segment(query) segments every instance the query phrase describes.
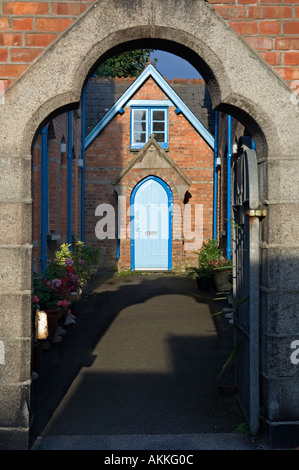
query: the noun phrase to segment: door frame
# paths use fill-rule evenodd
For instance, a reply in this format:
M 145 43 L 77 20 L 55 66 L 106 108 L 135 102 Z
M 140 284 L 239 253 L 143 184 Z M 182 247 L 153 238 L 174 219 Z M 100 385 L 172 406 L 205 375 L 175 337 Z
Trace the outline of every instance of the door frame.
M 173 195 L 171 190 L 167 183 L 160 178 L 151 174 L 150 176 L 146 177 L 139 181 L 133 189 L 130 198 L 130 210 L 131 232 L 131 269 L 135 271 L 135 244 L 134 235 L 135 231 L 134 214 L 134 204 L 136 195 L 139 188 L 149 180 L 153 180 L 160 184 L 166 192 L 168 200 L 168 223 L 169 227 L 168 248 L 168 270 L 172 270 L 172 232 L 173 210 Z

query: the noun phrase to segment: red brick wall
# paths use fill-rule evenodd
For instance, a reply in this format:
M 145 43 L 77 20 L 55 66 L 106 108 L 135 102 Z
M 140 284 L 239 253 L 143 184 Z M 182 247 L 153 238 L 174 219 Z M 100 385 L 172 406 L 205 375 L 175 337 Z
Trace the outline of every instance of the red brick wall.
M 55 252 L 59 247 L 61 243 L 67 242 L 68 200 L 68 160 L 67 156 L 68 150 L 62 154 L 61 149 L 61 142 L 63 138 L 68 142 L 68 114 L 64 113 L 52 120 L 48 126 L 48 173 L 49 177 L 48 184 L 49 203 L 48 208 L 49 213 L 48 220 L 49 221 L 48 232 L 60 236 L 59 240 L 47 242 L 47 253 L 48 259 L 53 259 Z M 42 201 L 41 197 L 42 191 L 42 137 L 40 132 L 36 137 L 33 148 L 32 157 L 32 186 L 33 208 L 33 270 L 40 273 L 41 267 L 40 259 L 41 255 Z M 78 167 L 78 159 L 81 155 L 81 120 L 76 117 L 77 113 L 73 111 L 73 145 L 72 176 L 72 233 L 77 240 L 81 239 L 81 168 Z
M 6 87 L 13 81 L 38 57 L 43 53 L 46 47 L 50 44 L 82 14 L 95 0 L 61 0 L 37 1 L 19 0 L 13 1 L 5 0 L 0 3 L 0 78 Z M 290 85 L 294 79 L 299 79 L 299 5 L 297 0 L 208 0 L 214 8 L 236 32 L 242 36 Z
M 95 210 L 98 205 L 104 203 L 113 204 L 116 213 L 117 200 L 112 183 L 118 176 L 121 170 L 130 163 L 137 153 L 130 151 L 130 109 L 126 108 L 124 115 L 118 114 L 106 127 L 86 151 L 86 242 L 100 246 L 102 263 L 111 266 L 115 266 L 116 240 L 110 240 L 98 241 L 95 236 L 95 227 L 99 218 L 95 217 Z M 203 235 L 205 239 L 212 237 L 213 197 L 213 152 L 201 137 L 182 115 L 176 115 L 174 107 L 169 107 L 169 155 L 179 167 L 192 182 L 189 190 L 192 195 L 191 204 L 203 204 Z M 121 184 L 127 185 L 126 202 L 127 209 L 130 204 L 130 194 L 135 185 L 142 179 L 150 174 L 156 175 L 162 179 L 169 185 L 173 192 L 174 203 L 183 206 L 183 201 L 179 199 L 174 185 L 179 182 L 177 173 L 172 169 L 164 169 L 151 171 L 133 168 L 125 177 Z M 132 98 L 137 100 L 146 99 L 167 99 L 163 92 L 150 78 L 141 89 Z M 173 266 L 178 268 L 188 263 L 194 256 L 193 252 L 183 250 L 183 240 L 173 240 Z M 119 261 L 119 269 L 129 269 L 131 265 L 130 252 L 130 231 L 128 230 L 127 239 L 121 241 L 121 257 Z M 129 215 L 125 225 L 129 227 Z
M 261 56 L 268 63 L 290 84 L 294 80 L 299 78 L 299 0 L 208 0 L 216 11 L 226 20 L 228 24 L 250 44 Z

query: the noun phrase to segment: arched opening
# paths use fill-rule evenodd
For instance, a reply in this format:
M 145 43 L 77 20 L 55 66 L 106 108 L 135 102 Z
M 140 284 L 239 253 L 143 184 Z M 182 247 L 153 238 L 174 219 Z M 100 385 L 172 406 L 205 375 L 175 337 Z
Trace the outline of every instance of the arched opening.
M 113 131 L 117 137 L 115 146 L 113 148 L 113 139 L 103 131 L 106 127 L 99 127 L 100 131 L 98 135 L 104 135 L 104 140 L 102 144 L 100 140 L 98 145 L 94 144 L 96 137 L 88 140 L 88 146 L 83 143 L 93 133 L 93 129 L 97 128 L 99 118 L 88 127 L 88 130 L 81 139 L 81 154 L 79 154 L 83 161 L 85 176 L 85 199 L 88 205 L 93 203 L 92 209 L 88 214 L 88 211 L 83 214 L 81 206 L 81 222 L 83 217 L 85 222 L 84 231 L 86 239 L 89 240 L 89 235 L 94 226 L 94 215 L 96 208 L 100 205 L 114 208 L 115 212 L 119 207 L 119 202 L 115 202 L 115 195 L 112 189 L 108 189 L 109 183 L 111 186 L 111 181 L 106 182 L 106 186 L 102 190 L 99 185 L 95 191 L 97 181 L 103 181 L 105 175 L 104 162 L 112 161 L 107 167 L 107 171 L 112 171 L 115 164 L 115 176 L 110 180 L 116 180 L 113 184 L 117 189 L 118 196 L 125 194 L 130 199 L 131 215 L 132 222 L 130 227 L 131 235 L 129 240 L 131 251 L 129 252 L 131 262 L 130 267 L 134 270 L 142 271 L 169 270 L 172 268 L 172 258 L 178 259 L 178 251 L 175 245 L 174 255 L 173 256 L 172 241 L 172 237 L 168 236 L 172 233 L 172 208 L 173 200 L 172 191 L 168 185 L 161 179 L 166 167 L 169 172 L 170 162 L 167 156 L 160 152 L 164 149 L 156 141 L 155 148 L 143 146 L 137 149 L 132 149 L 136 153 L 131 155 L 129 163 L 123 160 L 124 156 L 120 156 L 119 160 L 116 159 L 117 152 L 121 155 L 117 148 L 120 148 L 123 144 L 122 132 L 125 132 L 119 123 Z M 163 237 L 156 236 L 159 231 L 155 228 L 146 226 L 143 233 L 150 234 L 155 233 L 153 237 L 154 241 L 158 240 L 160 250 L 157 251 L 157 245 L 148 247 L 143 244 L 138 245 L 139 241 L 136 238 L 136 220 L 140 218 L 140 213 L 137 214 L 134 208 L 136 203 L 145 207 L 149 207 L 153 204 L 161 204 L 166 206 L 167 214 L 167 236 L 164 248 L 160 246 Z M 168 176 L 177 193 L 175 194 L 180 194 L 179 201 L 184 210 L 182 212 L 183 215 L 187 205 L 196 200 L 197 191 L 196 186 L 191 184 L 191 180 L 188 180 L 188 170 L 184 168 L 184 170 L 173 165 Z M 106 259 L 111 258 L 111 246 L 113 247 L 113 251 L 117 253 L 115 258 L 119 259 L 123 252 L 126 253 L 126 247 L 122 248 L 118 243 L 119 239 L 119 227 L 115 230 L 116 220 L 114 220 L 112 234 L 116 236 L 107 241 L 103 252 Z M 211 189 L 215 183 L 213 179 L 213 175 L 215 154 L 211 151 L 206 155 L 206 159 L 210 162 L 208 167 L 210 186 L 210 198 L 208 203 L 210 215 L 208 226 L 204 228 L 206 239 L 208 232 L 212 238 L 212 204 Z M 146 107 L 134 95 L 130 97 L 130 103 L 136 99 L 137 105 L 136 110 L 145 110 L 149 116 L 152 116 L 152 111 L 147 111 L 153 106 L 153 102 L 149 103 L 148 97 L 145 93 L 147 100 Z M 119 119 L 126 113 L 131 119 L 129 126 L 132 129 L 133 116 L 124 109 L 120 108 L 117 115 Z M 236 119 L 235 126 L 237 129 L 239 123 L 242 129 L 238 132 L 241 136 L 243 132 L 248 132 L 243 124 Z M 116 103 L 111 101 L 110 106 L 104 109 L 103 120 Z M 222 160 L 226 160 L 228 140 L 230 138 L 226 135 L 224 139 L 224 145 L 226 145 L 226 151 L 224 155 L 221 155 Z M 242 116 L 242 120 L 246 114 L 238 113 L 238 107 L 229 109 L 234 112 L 236 116 Z M 160 96 L 158 111 L 164 110 L 164 105 Z M 188 156 L 183 154 L 183 147 L 182 144 L 179 146 L 180 158 Z M 199 169 L 194 168 L 193 178 L 199 178 Z M 86 107 L 83 111 L 82 100 L 79 107 L 81 114 L 86 115 Z M 256 137 L 261 149 L 264 144 L 264 139 Z M 251 119 L 249 118 L 245 121 L 248 127 L 248 123 L 251 129 L 258 129 L 252 125 L 250 126 Z M 169 153 L 169 158 L 173 155 L 174 148 L 173 144 L 171 149 L 166 148 Z M 71 153 L 72 156 L 71 161 L 74 163 L 75 150 L 73 145 Z M 84 98 L 85 106 L 90 98 L 84 92 Z M 125 147 L 132 146 L 132 136 L 130 138 Z M 201 189 L 200 193 L 206 196 L 208 189 Z M 204 100 L 210 95 L 207 90 L 204 91 Z M 148 136 L 142 144 L 150 144 L 150 140 Z M 214 134 L 215 128 L 215 119 L 213 115 L 213 122 L 212 131 Z M 190 190 L 188 201 L 185 198 L 188 187 Z M 95 70 L 99 63 L 96 63 L 91 70 L 91 74 Z M 136 94 L 142 89 L 143 83 L 135 91 Z M 146 176 L 150 171 L 155 171 L 155 175 Z M 178 105 L 175 111 L 177 116 L 181 114 L 181 109 L 178 113 Z M 138 174 L 142 175 L 142 171 L 145 176 L 136 180 Z M 67 109 L 66 116 L 72 113 L 74 118 L 74 113 Z M 72 133 L 72 139 L 68 142 L 71 144 L 76 135 Z M 89 183 L 92 187 L 92 192 L 87 189 Z M 117 50 L 109 51 L 110 57 Z M 138 124 L 143 123 L 143 118 L 139 118 Z M 101 212 L 101 215 L 108 216 L 108 212 Z M 208 118 L 205 126 L 209 127 L 210 123 Z M 107 218 L 107 232 L 111 233 L 108 228 L 109 222 Z M 219 111 L 224 118 L 226 115 L 223 111 Z M 151 159 L 152 168 L 149 167 L 149 160 L 146 159 Z M 85 126 L 79 125 L 78 129 L 82 130 Z M 74 196 L 76 192 L 72 191 L 72 197 L 74 203 Z M 88 228 L 88 224 L 93 224 L 92 229 Z M 92 77 L 91 81 L 94 86 L 95 81 Z M 150 202 L 150 197 L 154 198 L 154 202 Z M 86 91 L 86 87 L 89 82 L 87 81 L 84 86 Z M 68 130 L 64 128 L 64 132 L 69 134 Z M 194 230 L 194 219 L 191 224 Z M 131 43 L 125 47 L 133 47 Z M 152 296 L 154 300 L 156 296 L 153 292 Z M 106 145 L 108 149 L 105 155 L 105 149 Z M 74 175 L 74 169 L 69 171 Z M 112 214 L 117 220 L 117 214 Z M 158 194 L 158 201 L 154 196 Z M 130 172 L 134 174 L 129 178 Z M 161 126 L 160 132 L 165 127 Z M 146 262 L 143 258 L 147 255 Z M 129 98 L 123 102 L 126 104 Z M 235 139 L 231 134 L 231 140 Z M 153 153 L 148 157 L 150 151 Z M 71 189 L 75 190 L 73 184 Z M 76 206 L 73 202 L 72 208 Z M 142 191 L 147 188 L 149 191 Z M 143 116 L 147 114 L 143 111 Z M 163 114 L 164 119 L 167 114 Z M 203 136 L 207 139 L 207 134 Z M 188 165 L 191 166 L 190 159 Z M 77 229 L 77 234 L 81 233 Z M 72 235 L 72 241 L 75 236 Z M 184 241 L 182 250 L 184 250 Z M 53 112 L 52 117 L 56 114 Z M 226 109 L 225 105 L 222 109 Z M 227 220 L 224 216 L 223 220 Z M 120 291 L 123 287 L 119 287 Z M 91 173 L 89 170 L 90 165 Z M 226 200 L 224 205 L 226 206 Z M 164 178 L 166 179 L 165 173 Z
M 31 320 L 31 307 L 28 301 L 32 287 L 30 274 L 26 268 L 31 256 L 30 210 L 31 206 L 30 165 L 30 148 L 38 126 L 42 128 L 62 110 L 69 111 L 79 106 L 84 82 L 97 62 L 114 53 L 130 47 L 144 46 L 169 50 L 175 45 L 175 51 L 199 69 L 208 86 L 214 109 L 236 117 L 247 129 L 256 144 L 262 188 L 260 195 L 261 203 L 272 209 L 274 204 L 285 204 L 287 212 L 292 215 L 293 202 L 291 184 L 280 185 L 289 173 L 295 174 L 298 134 L 296 130 L 298 117 L 290 99 L 290 92 L 284 85 L 222 21 L 204 2 L 152 2 L 155 8 L 148 9 L 148 3 L 135 2 L 135 9 L 131 10 L 125 2 L 117 10 L 109 9 L 108 2 L 104 0 L 91 9 L 50 48 L 8 91 L 1 115 L 1 138 L 3 159 L 1 163 L 9 177 L 3 181 L 4 211 L 14 203 L 22 212 L 23 218 L 14 217 L 14 231 L 3 233 L 3 257 L 10 261 L 2 281 L 3 287 L 17 302 L 14 307 L 20 319 L 18 325 L 26 323 L 22 332 L 8 332 L 6 336 L 21 345 L 19 353 L 14 355 L 14 363 L 18 369 L 13 377 L 15 389 L 19 392 L 18 410 L 28 409 L 28 397 L 20 390 L 25 382 L 29 384 L 29 360 L 23 368 L 23 346 L 25 337 L 28 353 L 31 340 L 29 324 Z M 293 235 L 288 235 L 288 242 L 274 229 L 276 221 L 265 219 L 263 235 L 266 242 L 261 249 L 263 255 L 261 267 L 265 288 L 261 290 L 267 327 L 269 327 L 270 301 L 272 293 L 268 289 L 268 280 L 272 265 L 290 257 L 290 246 L 294 240 Z M 279 386 L 270 381 L 267 366 L 262 377 L 267 394 L 264 399 L 267 413 L 274 432 L 275 421 L 286 424 L 290 417 L 281 405 L 274 417 L 273 403 L 284 404 L 286 394 L 279 373 L 274 370 Z M 281 306 L 287 276 L 275 279 L 272 286 Z M 3 400 L 12 410 L 9 416 L 20 416 L 11 394 L 3 392 Z M 4 416 L 7 429 L 19 428 L 20 423 L 29 422 L 25 411 L 17 424 Z M 264 328 L 262 336 L 264 352 L 269 347 L 268 331 Z M 187 179 L 176 169 L 175 173 L 184 182 L 182 201 L 186 192 Z M 266 364 L 273 371 L 268 356 L 265 352 L 262 365 Z M 276 308 L 275 317 L 283 321 L 282 309 Z M 65 71 L 64 58 L 69 66 L 66 75 L 61 72 Z M 278 188 L 274 183 L 274 173 L 280 182 Z M 284 358 L 281 362 L 281 368 L 289 360 Z M 167 163 L 167 156 L 158 155 Z M 22 224 L 26 215 L 25 232 Z M 271 231 L 274 241 L 267 236 Z M 209 24 L 209 34 L 205 33 Z M 279 237 L 279 246 L 275 243 Z M 272 329 L 270 335 L 273 340 Z

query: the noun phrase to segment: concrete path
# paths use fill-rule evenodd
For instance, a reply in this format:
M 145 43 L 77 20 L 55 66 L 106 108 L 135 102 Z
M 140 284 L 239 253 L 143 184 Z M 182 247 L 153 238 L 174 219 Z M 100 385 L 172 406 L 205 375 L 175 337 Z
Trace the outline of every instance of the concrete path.
M 244 421 L 235 397 L 232 393 L 225 393 L 217 387 L 217 377 L 232 348 L 232 329 L 224 315 L 212 316 L 212 312 L 221 309 L 221 301 L 213 301 L 213 293 L 200 293 L 194 280 L 186 277 L 167 274 L 144 275 L 96 278 L 87 296 L 76 307 L 76 324 L 69 326 L 62 342 L 43 350 L 39 376 L 33 387 L 33 411 L 31 429 L 31 444 L 33 449 L 74 449 L 79 450 L 104 449 L 255 449 L 261 447 L 252 443 L 249 437 L 234 433 L 237 426 Z M 232 385 L 231 379 L 226 377 L 227 385 Z

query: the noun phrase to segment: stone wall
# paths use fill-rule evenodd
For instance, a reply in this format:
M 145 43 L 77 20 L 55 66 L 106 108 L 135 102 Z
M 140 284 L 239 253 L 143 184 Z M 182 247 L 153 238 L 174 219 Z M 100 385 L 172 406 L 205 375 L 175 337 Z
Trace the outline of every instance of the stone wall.
M 297 447 L 299 438 L 298 395 L 299 365 L 291 361 L 292 342 L 299 339 L 297 317 L 294 307 L 299 301 L 298 278 L 299 267 L 297 214 L 298 210 L 299 140 L 299 114 L 292 92 L 283 79 L 273 71 L 261 57 L 227 25 L 208 3 L 200 0 L 125 0 L 102 0 L 95 3 L 67 30 L 29 67 L 25 64 L 16 64 L 22 70 L 27 69 L 23 75 L 2 73 L 2 78 L 13 79 L 14 83 L 7 91 L 0 115 L 0 215 L 2 223 L 0 229 L 1 300 L 0 304 L 1 334 L 0 339 L 4 349 L 0 371 L 1 424 L 0 441 L 2 449 L 23 449 L 28 446 L 31 375 L 31 289 L 32 237 L 31 146 L 38 127 L 47 121 L 49 115 L 64 106 L 74 106 L 79 103 L 84 81 L 97 60 L 125 44 L 144 46 L 153 45 L 161 49 L 176 46 L 181 54 L 200 67 L 209 90 L 214 108 L 232 115 L 248 129 L 256 144 L 260 183 L 260 204 L 267 207 L 267 215 L 261 224 L 260 259 L 261 332 L 260 337 L 261 363 L 261 396 L 271 445 L 288 444 Z M 3 32 L 10 33 L 12 17 L 1 17 Z M 283 325 L 283 329 L 277 333 L 276 325 Z

